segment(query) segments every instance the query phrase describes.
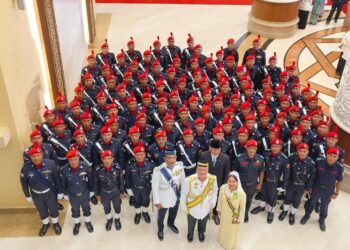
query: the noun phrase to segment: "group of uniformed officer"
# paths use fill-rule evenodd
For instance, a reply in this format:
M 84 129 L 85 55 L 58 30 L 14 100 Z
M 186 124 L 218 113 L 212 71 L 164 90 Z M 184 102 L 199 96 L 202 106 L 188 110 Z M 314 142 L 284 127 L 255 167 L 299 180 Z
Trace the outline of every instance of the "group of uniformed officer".
M 228 39 L 226 48 L 221 47 L 216 53 L 216 59 L 202 55 L 202 45 L 196 43 L 189 33 L 187 41 L 188 47 L 182 50 L 175 44 L 175 38 L 172 32 L 162 48 L 159 36 L 153 43 L 153 47 L 141 54 L 135 47 L 135 42 L 132 37 L 127 44 L 127 50 L 115 55 L 110 52 L 107 40 L 101 45 L 101 52 L 95 55 L 93 51 L 87 58 L 87 65 L 81 70 L 81 82 L 76 85 L 74 98 L 70 103 L 60 92 L 55 101 L 57 106 L 52 110 L 46 107 L 43 116 L 45 121 L 29 135 L 33 144 L 25 150 L 21 179 L 24 195 L 28 201 L 33 200 L 43 222 L 39 235 L 45 235 L 51 218 L 56 234 L 62 233 L 58 221 L 58 200 L 64 198 L 69 200 L 75 225 L 73 235 L 79 234 L 81 207 L 88 232 L 92 232 L 90 201 L 95 204 L 101 201 L 107 218 L 106 231 L 110 230 L 114 220 L 116 230 L 120 230 L 121 198 L 127 193 L 130 197 L 129 204 L 135 208 L 134 224 L 139 224 L 142 216 L 147 224 L 151 221 L 148 210 L 152 190 L 154 204 L 158 209 L 158 238 L 163 239 L 163 219 L 169 208 L 168 226 L 175 232 L 179 232 L 174 223 L 176 217 L 182 180 L 196 173 L 196 166 L 202 152 L 209 149 L 209 140 L 214 139 L 220 142 L 222 152 L 230 157 L 231 169 L 239 172 L 243 188 L 247 195 L 245 222 L 249 220 L 248 213 L 255 192 L 259 191 L 260 205 L 252 210 L 253 215 L 262 211 L 268 206 L 268 223 L 272 223 L 276 202 L 281 191 L 285 193 L 283 210 L 278 219 L 283 220 L 290 210 L 289 223 L 294 224 L 296 211 L 304 194 L 311 198 L 306 205 L 306 214 L 301 222 L 305 224 L 314 208 L 320 212 L 320 228 L 325 231 L 325 220 L 330 199 L 338 196 L 343 170 L 344 150 L 337 145 L 338 134 L 335 126 L 331 132 L 329 123 L 318 104 L 318 92 L 314 93 L 309 85 L 301 89 L 294 61 L 283 70 L 278 67 L 276 53 L 266 61 L 266 54 L 261 48 L 260 36 L 253 40 L 252 47 L 245 52 L 242 65 L 238 65 L 239 55 L 232 38 Z

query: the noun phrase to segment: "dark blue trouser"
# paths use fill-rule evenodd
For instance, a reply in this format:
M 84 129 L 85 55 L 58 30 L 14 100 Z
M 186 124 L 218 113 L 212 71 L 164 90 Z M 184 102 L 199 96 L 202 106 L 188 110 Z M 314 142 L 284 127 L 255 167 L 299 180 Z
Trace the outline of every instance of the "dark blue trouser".
M 245 217 L 247 217 L 249 212 L 250 207 L 252 202 L 253 197 L 255 193 L 256 185 L 256 183 L 246 183 L 242 182 L 242 187 L 244 191 L 246 194 L 246 204 Z
M 159 232 L 163 232 L 164 226 L 164 220 L 166 212 L 169 210 L 169 213 L 167 223 L 170 226 L 174 226 L 174 223 L 177 215 L 179 204 L 179 200 L 178 200 L 175 205 L 174 207 L 168 208 L 164 208 L 158 209 L 157 222 L 158 226 L 158 230 Z
M 274 207 L 276 203 L 277 197 L 277 189 L 278 185 L 277 181 L 276 183 L 265 181 L 264 182 L 261 191 L 261 195 L 260 199 L 268 204 L 272 207 Z
M 112 203 L 115 213 L 120 214 L 121 210 L 121 206 L 120 193 L 118 189 L 116 191 L 109 193 L 103 191 L 102 190 L 100 195 L 101 199 L 101 202 L 104 208 L 104 211 L 106 215 L 110 213 L 111 211 L 111 203 Z
M 80 216 L 80 207 L 82 208 L 83 212 L 83 216 L 86 217 L 91 215 L 91 210 L 89 200 L 89 191 L 87 190 L 82 193 L 76 194 L 68 193 L 69 201 L 71 205 L 72 217 L 75 218 L 79 218 Z
M 150 202 L 150 195 L 151 189 L 145 187 L 141 188 L 133 187 L 135 188 L 132 188 L 134 200 L 134 206 L 136 209 L 141 207 L 148 207 Z
M 291 203 L 293 207 L 297 209 L 299 206 L 305 189 L 305 185 L 296 185 L 292 183 L 291 182 L 288 186 L 286 193 L 285 201 L 284 204 L 286 205 L 290 205 Z
M 57 218 L 59 214 L 57 204 L 57 197 L 54 191 L 48 191 L 47 193 L 41 194 L 37 194 L 33 192 L 31 193 L 33 201 L 40 216 L 41 220 L 43 220 L 49 217 L 50 216 L 53 218 Z
M 327 188 L 323 188 L 319 186 L 315 186 L 313 190 L 312 191 L 311 198 L 309 204 L 305 208 L 307 214 L 311 214 L 314 209 L 315 209 L 317 203 L 321 198 L 320 218 L 321 219 L 326 219 L 326 218 L 328 214 L 328 207 L 331 200 L 331 197 L 334 192 L 334 187 L 333 189 Z

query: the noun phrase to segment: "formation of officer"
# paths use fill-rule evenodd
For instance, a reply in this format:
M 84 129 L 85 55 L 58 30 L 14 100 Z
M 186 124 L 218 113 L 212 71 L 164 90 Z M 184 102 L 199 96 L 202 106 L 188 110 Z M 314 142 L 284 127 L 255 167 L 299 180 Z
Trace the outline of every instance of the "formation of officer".
M 151 222 L 149 208 L 152 201 L 157 209 L 158 239 L 164 240 L 164 216 L 169 212 L 167 224 L 174 233 L 179 233 L 175 223 L 180 200 L 181 190 L 186 184 L 186 176 L 195 185 L 199 169 L 198 162 L 208 164 L 208 174 L 202 176 L 214 176 L 219 189 L 232 169 L 239 173 L 242 186 L 247 198 L 244 221 L 249 222 L 249 212 L 256 214 L 268 208 L 267 222 L 272 223 L 277 201 L 282 199 L 283 205 L 279 219 L 283 220 L 289 212 L 289 223 L 294 225 L 296 212 L 305 195 L 311 198 L 306 207 L 306 219 L 314 209 L 320 213 L 320 229 L 325 229 L 324 222 L 327 215 L 328 199 L 340 194 L 341 172 L 335 181 L 326 184 L 318 164 L 323 164 L 342 167 L 345 151 L 337 144 L 339 136 L 336 126 L 332 128 L 318 101 L 318 92 L 314 92 L 310 84 L 300 82 L 296 72 L 296 63 L 292 62 L 283 69 L 278 64 L 276 52 L 267 59 L 259 36 L 253 40 L 252 47 L 240 56 L 233 38 L 227 39 L 227 47 L 221 47 L 215 52 L 205 55 L 202 47 L 190 33 L 186 41 L 188 46 L 182 50 L 176 43 L 175 34 L 171 33 L 162 47 L 160 36 L 150 44 L 154 46 L 142 52 L 138 50 L 136 41 L 131 37 L 124 48 L 114 55 L 111 51 L 107 40 L 101 45 L 101 53 L 91 52 L 87 57 L 87 63 L 81 71 L 81 80 L 74 90 L 75 97 L 70 101 L 61 93 L 55 98 L 55 109 L 45 108 L 42 121 L 30 135 L 32 144 L 23 153 L 24 163 L 20 178 L 27 201 L 33 200 L 44 223 L 39 235 L 45 235 L 51 216 L 56 234 L 61 232 L 57 219 L 58 199 L 67 198 L 71 204 L 74 227 L 73 234 L 79 234 L 81 207 L 88 232 L 93 232 L 90 204 L 102 204 L 107 220 L 105 229 L 109 231 L 114 223 L 116 230 L 121 230 L 121 209 L 135 209 L 134 224 L 140 224 L 142 217 L 147 224 Z M 193 238 L 193 225 L 200 222 L 200 239 L 204 241 L 205 217 L 192 215 L 189 220 L 188 241 Z M 213 218 L 216 225 L 220 223 L 216 210 L 216 201 L 206 207 L 214 212 L 207 217 Z M 260 201 L 259 206 L 250 211 L 255 193 Z M 337 156 L 336 164 L 330 161 L 327 151 Z M 128 194 L 129 205 L 121 204 L 121 199 Z M 187 211 L 197 210 L 195 205 Z M 243 63 L 239 65 L 240 57 Z

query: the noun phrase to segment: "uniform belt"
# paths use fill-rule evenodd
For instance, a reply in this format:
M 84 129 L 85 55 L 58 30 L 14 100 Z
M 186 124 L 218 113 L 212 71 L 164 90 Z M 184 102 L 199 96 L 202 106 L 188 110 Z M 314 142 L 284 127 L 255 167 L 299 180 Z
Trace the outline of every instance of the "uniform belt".
M 50 191 L 50 188 L 46 189 L 42 191 L 39 191 L 32 189 L 33 192 L 37 194 L 42 194 L 46 193 Z
M 243 185 L 251 186 L 252 185 L 257 184 L 253 182 L 250 183 L 246 182 L 242 182 Z
M 185 166 L 185 169 L 191 169 L 196 167 L 196 165 L 194 163 L 193 165 L 187 166 Z
M 320 188 L 325 189 L 329 189 L 330 187 L 329 186 L 321 185 L 320 184 Z
M 113 188 L 115 189 L 107 190 L 102 189 L 102 190 L 104 193 L 108 193 L 109 194 L 114 192 L 118 190 L 117 188 Z
M 294 185 L 299 186 L 303 186 L 304 184 L 305 183 L 293 182 Z
M 273 179 L 267 178 L 267 182 L 273 183 L 277 183 L 277 180 Z
M 136 188 L 140 189 L 144 189 L 146 187 L 142 186 L 133 186 Z
M 57 159 L 60 160 L 66 160 L 68 158 L 64 157 L 58 157 L 57 155 Z

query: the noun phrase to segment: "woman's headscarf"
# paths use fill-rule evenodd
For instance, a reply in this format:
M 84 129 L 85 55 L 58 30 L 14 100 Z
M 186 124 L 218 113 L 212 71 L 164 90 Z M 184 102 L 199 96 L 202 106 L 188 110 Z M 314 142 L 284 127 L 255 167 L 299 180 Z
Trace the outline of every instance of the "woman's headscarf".
M 237 191 L 243 191 L 243 189 L 241 185 L 240 176 L 239 178 L 239 173 L 235 171 L 233 171 L 229 173 L 228 178 L 230 178 L 232 176 L 236 177 L 237 181 Z

